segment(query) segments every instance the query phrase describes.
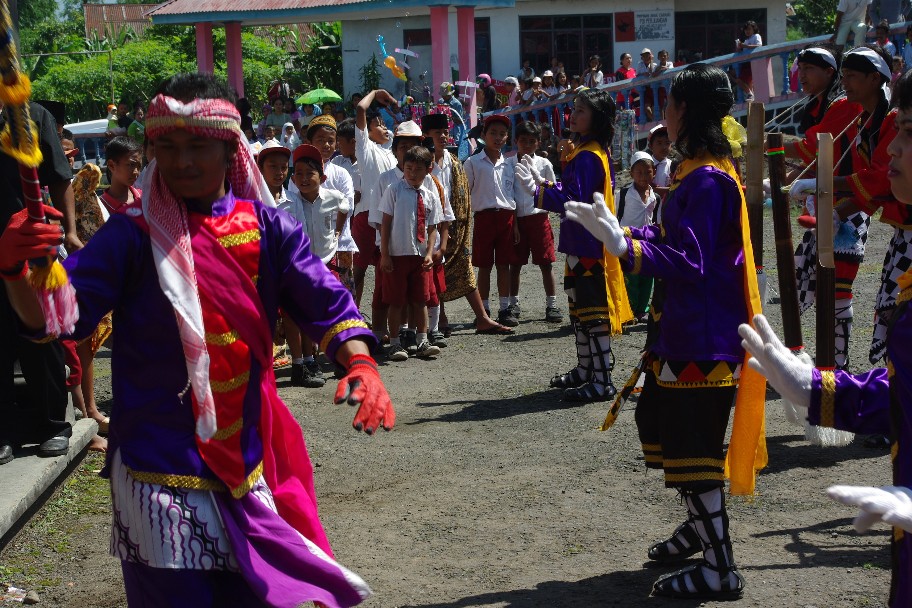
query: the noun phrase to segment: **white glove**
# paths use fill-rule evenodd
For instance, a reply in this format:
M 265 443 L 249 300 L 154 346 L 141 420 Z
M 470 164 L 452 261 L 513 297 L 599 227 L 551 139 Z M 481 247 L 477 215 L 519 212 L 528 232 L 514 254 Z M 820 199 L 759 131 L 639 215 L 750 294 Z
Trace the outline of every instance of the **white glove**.
M 603 243 L 608 252 L 615 256 L 620 256 L 628 252 L 627 242 L 624 232 L 617 219 L 609 210 L 602 194 L 596 192 L 593 196 L 593 204 L 572 201 L 565 203 L 565 213 L 567 218 L 579 223 Z
M 776 336 L 763 315 L 756 315 L 753 320 L 756 330 L 747 324 L 739 325 L 739 334 L 742 338 L 742 346 L 752 356 L 748 364 L 759 373 L 765 376 L 773 387 L 787 400 L 796 406 L 806 408 L 810 406 L 813 367 L 793 355 Z
M 520 183 L 524 190 L 530 194 L 534 195 L 536 188 L 536 184 L 529 168 L 521 162 L 517 162 L 515 169 L 515 178 Z
M 530 155 L 524 155 L 522 159 L 521 163 L 528 171 L 536 188 L 546 181 L 535 166 L 534 162 Z
M 765 198 L 771 196 L 771 184 L 769 178 L 764 178 L 762 181 L 762 187 Z
M 798 200 L 803 200 L 809 195 L 816 194 L 817 182 L 816 178 L 808 178 L 806 179 L 800 179 L 793 182 L 789 190 L 789 197 Z
M 912 532 L 912 490 L 906 487 L 898 486 L 885 486 L 880 488 L 856 486 L 831 486 L 827 491 L 828 495 L 835 500 L 844 504 L 858 506 L 861 510 L 853 523 L 857 532 L 861 533 L 867 531 L 874 523 L 881 521 L 900 528 L 908 532 Z

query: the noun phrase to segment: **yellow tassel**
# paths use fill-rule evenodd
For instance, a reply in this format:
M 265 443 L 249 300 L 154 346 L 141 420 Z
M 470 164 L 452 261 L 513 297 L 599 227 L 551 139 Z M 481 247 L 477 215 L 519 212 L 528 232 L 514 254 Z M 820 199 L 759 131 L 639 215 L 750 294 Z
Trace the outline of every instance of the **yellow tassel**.
M 28 102 L 31 95 L 31 84 L 28 76 L 20 72 L 17 75 L 17 82 L 12 85 L 3 84 L 0 88 L 0 100 L 4 105 L 11 106 L 20 106 Z
M 30 267 L 29 282 L 33 289 L 41 289 L 49 291 L 54 291 L 64 286 L 69 283 L 68 276 L 63 266 L 59 262 L 55 261 L 44 266 L 39 267 L 32 265 Z
M 722 131 L 728 140 L 732 150 L 732 158 L 739 158 L 742 153 L 742 145 L 747 141 L 747 133 L 745 128 L 730 115 L 726 115 L 722 120 Z
M 11 135 L 7 127 L 3 132 L 0 132 L 0 151 L 14 158 L 18 163 L 28 167 L 39 167 L 43 159 L 43 155 L 39 147 L 34 145 L 26 149 L 13 148 Z M 37 129 L 31 132 L 36 133 Z

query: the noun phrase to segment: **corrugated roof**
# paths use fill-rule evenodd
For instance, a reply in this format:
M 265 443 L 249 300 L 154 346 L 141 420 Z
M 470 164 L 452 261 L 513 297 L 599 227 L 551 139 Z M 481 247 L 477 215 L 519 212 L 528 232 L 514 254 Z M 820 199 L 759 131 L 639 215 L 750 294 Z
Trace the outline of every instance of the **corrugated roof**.
M 398 17 L 409 12 L 413 15 L 426 15 L 429 11 L 428 0 L 168 0 L 146 13 L 155 23 L 168 24 L 191 24 L 201 22 L 223 23 L 230 22 L 239 22 L 245 25 L 253 25 L 348 20 L 368 16 L 373 18 Z M 446 0 L 450 7 L 473 6 L 478 8 L 515 7 L 515 0 Z
M 101 38 L 115 36 L 121 27 L 129 26 L 140 36 L 152 24 L 151 20 L 146 14 L 149 10 L 159 7 L 159 3 L 141 4 L 94 4 L 84 4 L 86 37 L 90 37 L 93 30 Z
M 343 5 L 374 2 L 374 0 L 168 0 L 160 5 L 158 9 L 150 12 L 152 16 L 206 13 L 212 12 L 261 11 L 293 9 L 307 9 L 322 8 L 331 9 Z

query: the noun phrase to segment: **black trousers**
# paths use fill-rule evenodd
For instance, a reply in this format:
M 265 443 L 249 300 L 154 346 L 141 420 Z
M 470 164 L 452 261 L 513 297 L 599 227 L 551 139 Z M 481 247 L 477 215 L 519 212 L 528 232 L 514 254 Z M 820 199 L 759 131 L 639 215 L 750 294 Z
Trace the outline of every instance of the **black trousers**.
M 35 343 L 23 337 L 17 316 L 10 305 L 5 289 L 0 286 L 0 441 L 19 445 L 23 443 L 39 443 L 56 435 L 69 433 L 70 425 L 65 420 L 68 402 L 63 349 L 56 340 L 45 343 Z M 16 386 L 14 382 L 14 365 L 18 360 L 26 386 Z

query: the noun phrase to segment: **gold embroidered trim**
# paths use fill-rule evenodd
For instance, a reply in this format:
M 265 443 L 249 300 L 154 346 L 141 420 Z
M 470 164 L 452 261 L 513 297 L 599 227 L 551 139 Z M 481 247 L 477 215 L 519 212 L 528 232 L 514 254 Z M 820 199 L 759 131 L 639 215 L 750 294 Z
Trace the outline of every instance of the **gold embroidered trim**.
M 640 241 L 634 239 L 631 240 L 634 259 L 633 262 L 632 274 L 639 274 L 641 270 L 642 264 L 642 249 Z
M 821 391 L 820 414 L 820 426 L 830 427 L 834 427 L 835 390 L 836 386 L 835 375 L 833 371 L 829 370 L 821 370 Z
M 241 417 L 228 427 L 217 430 L 213 437 L 215 440 L 224 440 L 229 438 L 239 432 L 243 426 L 243 417 Z
M 898 454 L 899 445 L 898 442 L 894 441 L 891 446 L 891 462 L 895 460 Z
M 229 380 L 223 381 L 210 380 L 211 389 L 215 393 L 224 393 L 229 392 L 245 384 L 249 381 L 250 373 L 248 370 Z
M 320 343 L 320 350 L 323 352 L 327 352 L 328 346 L 332 339 L 342 332 L 349 329 L 356 328 L 368 328 L 367 324 L 361 320 L 352 319 L 340 322 L 331 327 L 325 334 Z
M 547 186 L 543 183 L 539 188 L 539 193 L 536 202 L 536 208 L 543 208 L 543 204 L 544 194 Z
M 711 458 L 685 458 L 683 459 L 665 459 L 663 464 L 667 467 L 693 467 L 704 466 L 713 467 L 721 469 L 724 467 L 724 460 Z
M 251 281 L 255 284 L 257 283 L 259 276 L 260 275 L 254 275 L 251 277 Z
M 724 481 L 723 471 L 718 472 L 683 473 L 682 474 L 665 472 L 665 480 L 668 482 L 684 482 L 710 480 Z
M 896 306 L 910 300 L 912 300 L 912 287 L 907 287 L 900 292 L 896 299 Z
M 654 463 L 661 464 L 663 463 L 663 459 L 661 454 L 644 454 L 644 458 L 645 462 L 650 463 Z
M 128 474 L 136 480 L 143 483 L 151 483 L 164 486 L 177 487 L 197 490 L 216 491 L 226 491 L 225 485 L 220 481 L 189 475 L 168 474 L 160 473 L 140 472 L 127 467 Z
M 263 474 L 263 462 L 261 461 L 247 477 L 241 485 L 231 490 L 231 494 L 234 498 L 239 499 L 248 493 L 252 487 L 252 486 Z
M 630 228 L 631 227 L 625 226 L 623 229 L 624 236 L 628 238 L 632 238 L 632 232 Z
M 642 450 L 645 451 L 656 451 L 661 452 L 662 448 L 662 444 L 641 444 Z
M 260 233 L 259 229 L 252 229 L 247 231 L 235 234 L 226 235 L 218 238 L 218 242 L 223 246 L 227 248 L 244 244 L 260 240 Z
M 209 333 L 204 334 L 206 343 L 218 346 L 227 346 L 232 344 L 239 339 L 239 333 L 235 330 L 231 330 L 231 331 L 219 334 Z

